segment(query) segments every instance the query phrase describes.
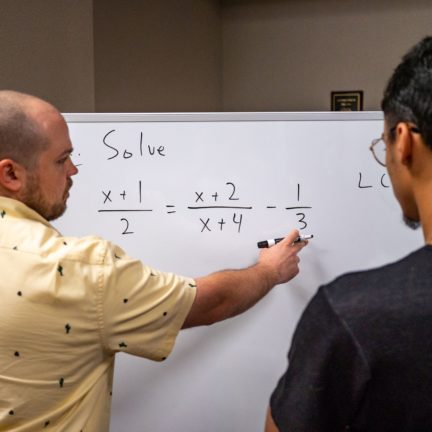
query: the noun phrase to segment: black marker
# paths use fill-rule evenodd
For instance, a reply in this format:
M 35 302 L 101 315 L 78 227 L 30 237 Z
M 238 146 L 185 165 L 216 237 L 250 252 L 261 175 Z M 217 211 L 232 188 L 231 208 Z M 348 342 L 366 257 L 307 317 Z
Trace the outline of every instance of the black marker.
M 263 241 L 258 242 L 257 244 L 258 248 L 267 248 L 273 246 L 278 243 L 282 241 L 284 238 L 277 238 L 275 239 L 271 239 Z M 303 235 L 298 237 L 294 240 L 293 244 L 302 241 L 308 240 L 314 237 L 312 236 L 314 235 Z

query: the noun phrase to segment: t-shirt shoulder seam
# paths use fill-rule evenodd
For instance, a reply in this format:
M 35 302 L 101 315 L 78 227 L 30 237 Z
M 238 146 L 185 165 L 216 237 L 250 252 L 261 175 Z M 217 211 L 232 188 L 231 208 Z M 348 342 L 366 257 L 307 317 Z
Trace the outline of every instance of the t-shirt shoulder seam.
M 360 357 L 365 365 L 369 375 L 370 375 L 370 368 L 369 363 L 363 350 L 360 344 L 348 324 L 333 306 L 333 305 L 328 295 L 328 292 L 325 286 L 320 289 L 321 290 L 324 300 L 333 314 L 337 319 L 340 323 L 342 327 L 346 332 L 349 336 L 353 343 Z

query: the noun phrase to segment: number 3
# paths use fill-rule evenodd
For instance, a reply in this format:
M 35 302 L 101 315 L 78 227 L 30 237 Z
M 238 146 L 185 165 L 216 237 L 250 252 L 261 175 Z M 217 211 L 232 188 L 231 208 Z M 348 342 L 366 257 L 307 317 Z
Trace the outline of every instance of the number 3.
M 307 224 L 304 219 L 305 219 L 305 214 L 303 213 L 295 213 L 297 214 L 295 215 L 300 217 L 298 221 L 300 223 L 304 225 L 299 229 L 301 230 L 305 229 L 307 226 Z

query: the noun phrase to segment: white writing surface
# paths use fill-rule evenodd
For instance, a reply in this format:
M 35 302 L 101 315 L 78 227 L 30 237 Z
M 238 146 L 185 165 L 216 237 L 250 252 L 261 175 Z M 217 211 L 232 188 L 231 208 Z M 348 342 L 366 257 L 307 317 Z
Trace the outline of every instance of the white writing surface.
M 403 225 L 385 168 L 378 165 L 368 149 L 371 140 L 382 134 L 383 122 L 380 113 L 232 113 L 220 114 L 66 114 L 75 151 L 73 157 L 80 171 L 75 178 L 67 212 L 55 225 L 66 235 L 99 235 L 120 245 L 129 254 L 158 269 L 197 277 L 224 268 L 238 268 L 253 264 L 258 255 L 257 241 L 283 236 L 293 228 L 315 236 L 301 255 L 301 274 L 288 284 L 276 288 L 254 308 L 241 316 L 206 328 L 191 329 L 181 332 L 172 355 L 165 362 L 157 363 L 121 354 L 116 360 L 111 431 L 177 431 L 200 432 L 262 431 L 268 397 L 286 366 L 286 355 L 295 326 L 306 303 L 319 286 L 344 272 L 373 267 L 400 258 L 422 244 L 421 234 L 412 232 Z

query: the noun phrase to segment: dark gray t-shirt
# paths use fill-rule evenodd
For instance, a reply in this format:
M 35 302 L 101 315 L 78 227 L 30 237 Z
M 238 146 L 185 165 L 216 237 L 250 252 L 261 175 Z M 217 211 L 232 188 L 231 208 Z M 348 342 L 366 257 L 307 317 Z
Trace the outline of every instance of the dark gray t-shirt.
M 288 357 L 290 366 L 280 380 L 271 398 L 272 415 L 281 432 L 288 431 L 334 432 L 339 431 L 419 432 L 432 431 L 432 246 L 426 246 L 397 262 L 374 270 L 348 274 L 340 277 L 330 284 L 320 288 L 305 310 L 297 327 Z

